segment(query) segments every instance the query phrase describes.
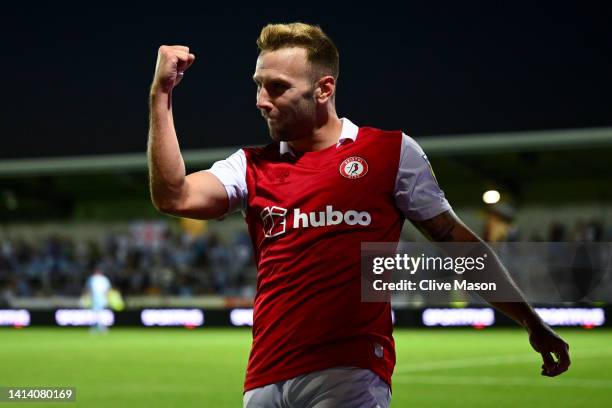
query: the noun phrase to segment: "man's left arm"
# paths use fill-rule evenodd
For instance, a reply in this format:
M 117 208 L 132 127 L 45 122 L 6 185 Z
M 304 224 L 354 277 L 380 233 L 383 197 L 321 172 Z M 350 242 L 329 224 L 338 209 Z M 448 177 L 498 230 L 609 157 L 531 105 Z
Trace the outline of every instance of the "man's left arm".
M 483 293 L 483 297 L 493 306 L 523 326 L 528 332 L 531 345 L 543 357 L 542 375 L 555 376 L 567 370 L 570 364 L 569 347 L 537 314 L 527 302 L 493 251 L 454 214 L 438 183 L 425 153 L 415 140 L 403 133 L 394 195 L 397 208 L 429 239 L 440 242 L 466 242 L 481 243 L 484 250 L 488 253 L 489 267 L 487 271 L 503 289 L 508 298 L 519 300 L 515 302 L 501 302 L 486 298 L 487 293 Z M 552 355 L 556 356 L 556 361 Z
M 527 330 L 532 347 L 542 355 L 543 362 L 542 369 L 542 375 L 553 377 L 565 372 L 570 364 L 569 345 L 544 322 L 528 303 L 506 270 L 492 250 L 455 215 L 451 209 L 426 220 L 420 221 L 411 221 L 422 233 L 432 241 L 441 242 L 480 242 L 490 255 L 491 262 L 488 271 L 495 275 L 495 279 L 502 284 L 512 298 L 521 300 L 514 302 L 500 302 L 486 299 L 486 295 L 482 295 L 491 305 L 513 319 Z

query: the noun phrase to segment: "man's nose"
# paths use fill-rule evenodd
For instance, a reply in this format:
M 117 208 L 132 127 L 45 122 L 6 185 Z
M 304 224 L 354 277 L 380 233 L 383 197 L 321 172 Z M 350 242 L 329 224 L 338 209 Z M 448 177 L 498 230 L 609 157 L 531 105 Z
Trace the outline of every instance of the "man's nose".
M 272 108 L 272 104 L 271 104 L 269 96 L 265 90 L 265 88 L 263 88 L 258 91 L 256 99 L 256 105 L 260 110 L 269 112 Z

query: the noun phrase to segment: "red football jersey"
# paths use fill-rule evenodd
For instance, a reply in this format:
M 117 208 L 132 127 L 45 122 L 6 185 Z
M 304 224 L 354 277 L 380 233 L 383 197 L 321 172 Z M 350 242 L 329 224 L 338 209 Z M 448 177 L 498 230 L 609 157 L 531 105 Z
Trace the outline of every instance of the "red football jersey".
M 398 242 L 404 217 L 397 208 L 393 197 L 400 156 L 402 132 L 387 132 L 371 128 L 361 128 L 355 141 L 312 152 L 281 156 L 277 142 L 262 148 L 245 148 L 247 191 L 246 221 L 254 247 L 258 271 L 256 296 L 254 306 L 253 343 L 246 374 L 245 390 L 289 379 L 302 374 L 336 366 L 350 366 L 370 369 L 390 384 L 395 361 L 390 302 L 371 303 L 361 302 L 360 242 Z

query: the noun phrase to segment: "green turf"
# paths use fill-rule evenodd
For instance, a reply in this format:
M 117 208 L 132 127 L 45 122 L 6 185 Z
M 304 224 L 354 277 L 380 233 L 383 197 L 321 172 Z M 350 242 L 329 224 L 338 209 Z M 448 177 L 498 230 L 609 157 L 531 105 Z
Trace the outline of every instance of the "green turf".
M 242 381 L 250 344 L 250 331 L 241 329 L 114 329 L 106 336 L 93 336 L 83 329 L 27 329 L 0 329 L 0 386 L 76 386 L 78 402 L 52 406 L 110 407 L 240 407 Z M 573 364 L 569 372 L 555 379 L 541 377 L 539 356 L 532 352 L 522 331 L 509 329 L 465 330 L 436 330 L 417 329 L 395 331 L 398 360 L 394 381 L 392 407 L 571 407 L 612 407 L 612 330 L 559 330 L 571 344 Z M 41 407 L 51 404 L 0 403 L 0 406 Z

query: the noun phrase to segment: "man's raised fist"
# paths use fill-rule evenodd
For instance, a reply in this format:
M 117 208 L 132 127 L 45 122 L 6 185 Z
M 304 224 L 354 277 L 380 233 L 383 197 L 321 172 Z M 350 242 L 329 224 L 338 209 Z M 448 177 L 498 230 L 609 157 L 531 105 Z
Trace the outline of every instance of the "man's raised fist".
M 182 79 L 185 71 L 191 66 L 195 59 L 195 55 L 189 52 L 189 48 L 185 46 L 175 45 L 170 46 L 162 45 L 159 49 L 153 82 L 151 88 L 152 93 L 159 92 L 169 93 Z

